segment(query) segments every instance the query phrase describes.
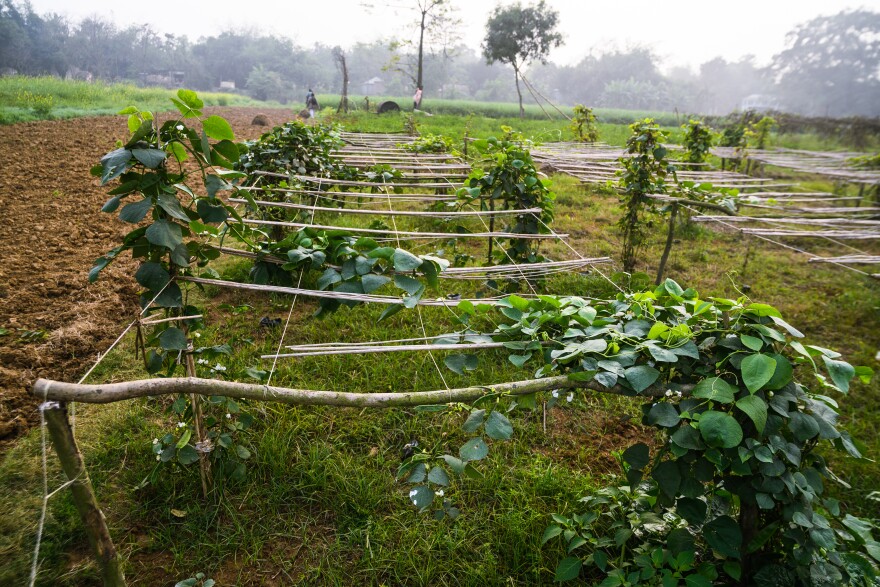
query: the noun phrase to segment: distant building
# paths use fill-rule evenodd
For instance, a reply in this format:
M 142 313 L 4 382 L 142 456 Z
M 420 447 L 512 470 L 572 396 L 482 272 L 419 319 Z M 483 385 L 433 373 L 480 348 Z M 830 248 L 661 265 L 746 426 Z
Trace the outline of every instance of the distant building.
M 780 110 L 781 106 L 778 99 L 773 96 L 762 94 L 753 94 L 744 98 L 740 104 L 740 110 L 744 112 L 747 111 L 763 112 Z
M 374 77 L 360 84 L 361 93 L 366 96 L 371 96 L 380 95 L 385 93 L 385 83 L 380 77 Z
M 148 86 L 160 86 L 168 88 L 174 88 L 179 87 L 183 84 L 185 77 L 185 72 L 181 71 L 154 71 L 149 73 L 140 73 L 139 78 L 141 85 Z
M 234 80 L 230 81 L 220 81 L 219 88 L 221 90 L 234 90 L 236 89 L 236 85 Z

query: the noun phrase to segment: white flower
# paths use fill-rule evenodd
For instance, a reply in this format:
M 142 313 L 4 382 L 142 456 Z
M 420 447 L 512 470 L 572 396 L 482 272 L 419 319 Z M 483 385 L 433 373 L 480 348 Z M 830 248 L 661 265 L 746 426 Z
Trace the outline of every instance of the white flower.
M 669 389 L 667 389 L 665 393 L 666 398 L 667 397 L 671 397 L 673 395 L 673 391 Z
M 559 397 L 559 393 L 558 390 L 553 390 L 552 393 L 552 397 L 557 398 Z
M 182 428 L 186 426 L 187 425 L 183 422 L 178 422 L 177 425 L 178 428 Z
M 154 438 L 152 442 L 153 446 L 154 445 L 158 444 L 159 441 L 158 438 Z
M 183 131 L 184 129 L 184 125 L 180 124 L 179 123 L 176 127 L 177 130 L 179 131 Z
M 192 334 L 194 338 L 200 338 L 201 334 L 199 332 L 195 332 Z
M 437 491 L 436 490 L 435 494 L 440 497 L 444 496 L 444 491 L 445 490 L 441 489 Z
M 416 489 L 414 489 L 410 491 L 409 494 L 410 499 L 414 498 L 417 494 L 418 493 Z
M 227 413 L 226 416 L 227 419 L 231 419 L 231 417 L 232 417 L 230 413 Z
M 161 455 L 156 455 L 156 460 L 159 461 L 161 460 Z
M 209 363 L 207 359 L 201 358 L 200 357 L 197 361 L 198 364 L 206 365 Z
M 567 396 L 566 399 L 566 401 L 570 403 L 571 402 L 573 401 L 574 394 L 570 392 Z
M 224 372 L 228 369 L 226 367 L 218 363 L 211 369 L 218 372 Z

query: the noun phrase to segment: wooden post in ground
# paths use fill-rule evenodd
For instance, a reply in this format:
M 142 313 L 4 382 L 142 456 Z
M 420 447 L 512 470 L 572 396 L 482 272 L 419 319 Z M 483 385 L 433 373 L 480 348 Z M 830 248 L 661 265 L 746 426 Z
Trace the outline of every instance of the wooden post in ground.
M 66 404 L 50 401 L 42 404 L 40 408 L 43 412 L 49 434 L 66 476 L 71 482 L 70 486 L 75 506 L 86 529 L 89 541 L 99 566 L 105 587 L 125 587 L 126 583 L 122 570 L 122 565 L 111 539 L 104 514 L 99 507 L 81 455 L 77 447 L 69 421 Z
M 669 227 L 667 238 L 658 269 L 657 277 L 655 283 L 657 286 L 661 283 L 668 258 L 673 242 L 675 221 L 678 209 L 678 202 L 673 202 L 671 209 Z
M 201 397 L 196 394 L 190 394 L 191 404 L 196 435 L 198 442 L 197 448 L 199 453 L 201 483 L 204 498 L 208 497 L 209 486 L 212 484 L 212 478 L 210 464 L 206 450 L 206 443 L 209 442 L 206 435 L 204 427 L 204 420 L 201 405 Z M 185 354 L 185 363 L 187 376 L 193 378 L 197 376 L 195 366 L 195 362 L 193 356 L 193 345 L 190 343 Z

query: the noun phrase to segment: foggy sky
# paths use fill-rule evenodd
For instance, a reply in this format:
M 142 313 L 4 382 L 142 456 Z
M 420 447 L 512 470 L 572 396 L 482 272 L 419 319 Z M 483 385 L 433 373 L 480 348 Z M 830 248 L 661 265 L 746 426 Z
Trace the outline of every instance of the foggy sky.
M 566 44 L 550 53 L 550 60 L 561 65 L 574 64 L 589 53 L 598 54 L 616 48 L 648 46 L 660 56 L 664 70 L 681 65 L 694 67 L 717 56 L 736 61 L 746 55 L 754 55 L 758 65 L 766 65 L 773 55 L 784 48 L 786 34 L 797 25 L 818 16 L 828 16 L 846 9 L 880 10 L 880 0 L 740 0 L 736 3 L 700 0 L 618 0 L 614 2 L 582 0 L 546 0 L 546 4 L 560 12 L 560 28 Z M 157 32 L 185 35 L 192 41 L 228 30 L 253 29 L 290 38 L 305 48 L 317 43 L 347 47 L 357 42 L 368 42 L 395 37 L 408 38 L 414 34 L 415 0 L 287 0 L 214 0 L 210 2 L 183 2 L 168 0 L 153 0 L 149 3 L 110 3 L 93 0 L 30 0 L 38 15 L 53 12 L 67 15 L 74 23 L 87 16 L 98 15 L 108 18 L 122 28 L 130 24 L 149 22 Z M 464 44 L 478 50 L 488 15 L 499 2 L 495 0 L 451 0 L 464 23 L 461 30 Z M 514 0 L 502 0 L 501 4 L 512 4 Z

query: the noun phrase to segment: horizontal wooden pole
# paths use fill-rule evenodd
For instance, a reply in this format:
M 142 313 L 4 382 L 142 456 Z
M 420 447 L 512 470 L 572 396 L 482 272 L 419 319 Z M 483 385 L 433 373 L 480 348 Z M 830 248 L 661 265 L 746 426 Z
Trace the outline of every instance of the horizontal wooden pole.
M 583 382 L 572 380 L 564 375 L 540 379 L 452 389 L 417 392 L 385 393 L 357 393 L 296 389 L 189 377 L 150 379 L 108 384 L 78 384 L 38 379 L 31 390 L 36 397 L 57 401 L 103 404 L 138 398 L 182 393 L 210 396 L 223 396 L 296 405 L 327 405 L 344 407 L 375 408 L 409 407 L 473 401 L 487 394 L 523 395 L 558 389 L 583 389 L 620 395 L 632 395 L 631 391 L 618 386 L 607 388 L 595 381 Z M 687 394 L 693 389 L 692 385 L 665 384 L 651 387 L 641 393 L 639 397 L 661 397 L 670 389 Z

